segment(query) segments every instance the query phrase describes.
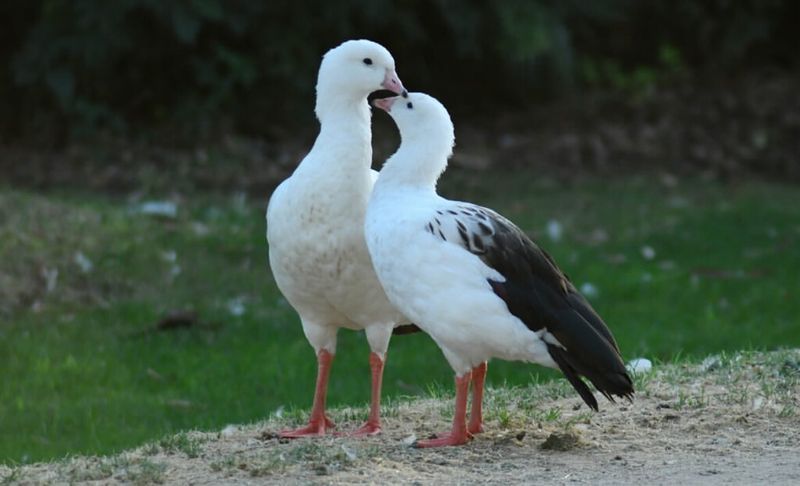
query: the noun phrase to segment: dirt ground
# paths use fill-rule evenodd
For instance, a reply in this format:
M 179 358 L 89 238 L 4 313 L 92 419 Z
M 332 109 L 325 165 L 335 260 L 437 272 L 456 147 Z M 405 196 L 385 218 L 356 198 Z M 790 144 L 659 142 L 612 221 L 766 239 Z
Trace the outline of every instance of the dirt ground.
M 653 371 L 636 377 L 637 393 L 634 403 L 602 403 L 600 413 L 591 413 L 564 382 L 512 389 L 498 388 L 487 390 L 485 431 L 464 447 L 421 450 L 412 446 L 414 440 L 448 428 L 452 397 L 395 400 L 384 407 L 384 427 L 382 435 L 361 439 L 339 436 L 289 441 L 278 439 L 274 432 L 301 422 L 303 417 L 278 414 L 259 424 L 230 426 L 219 432 L 190 432 L 111 457 L 79 457 L 51 463 L 8 468 L 0 466 L 0 481 L 8 484 L 91 483 L 182 484 L 678 484 L 800 484 L 800 349 L 710 357 L 698 364 L 656 364 Z M 330 412 L 340 431 L 353 430 L 366 413 L 364 409 L 341 409 Z

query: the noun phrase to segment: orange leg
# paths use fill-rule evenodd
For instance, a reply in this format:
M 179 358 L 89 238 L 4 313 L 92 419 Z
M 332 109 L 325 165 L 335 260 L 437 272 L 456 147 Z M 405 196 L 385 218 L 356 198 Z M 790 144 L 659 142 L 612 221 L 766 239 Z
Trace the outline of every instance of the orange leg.
M 336 425 L 325 415 L 325 407 L 327 387 L 331 364 L 334 356 L 328 351 L 323 349 L 318 352 L 318 372 L 314 398 L 311 414 L 309 420 L 309 424 L 305 427 L 294 430 L 288 430 L 280 432 L 280 437 L 287 438 L 295 438 L 311 436 L 321 436 L 325 434 L 327 428 L 332 428 Z
M 450 433 L 434 439 L 419 441 L 414 445 L 419 448 L 425 448 L 462 445 L 469 441 L 471 435 L 467 432 L 466 423 L 466 410 L 468 390 L 471 377 L 471 373 L 466 373 L 464 376 L 455 378 L 456 390 L 456 398 L 452 429 Z
M 370 353 L 370 365 L 372 377 L 371 400 L 370 414 L 366 423 L 350 435 L 356 436 L 365 436 L 377 434 L 381 432 L 380 415 L 380 405 L 382 381 L 384 362 L 375 352 Z
M 487 363 L 485 362 L 472 369 L 472 400 L 468 432 L 471 434 L 476 434 L 483 431 L 482 424 L 482 400 L 484 388 L 484 384 L 487 370 Z

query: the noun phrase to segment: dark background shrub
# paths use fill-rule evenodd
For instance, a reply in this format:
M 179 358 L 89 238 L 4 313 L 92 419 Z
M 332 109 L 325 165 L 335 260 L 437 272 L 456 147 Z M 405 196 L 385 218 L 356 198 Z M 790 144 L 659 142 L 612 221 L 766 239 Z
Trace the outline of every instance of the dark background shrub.
M 269 136 L 271 127 L 292 126 L 308 122 L 318 60 L 327 49 L 348 38 L 368 37 L 386 45 L 394 54 L 406 85 L 439 95 L 454 111 L 497 112 L 523 100 L 536 101 L 566 96 L 578 90 L 607 88 L 635 93 L 673 76 L 730 75 L 764 66 L 796 69 L 800 32 L 791 21 L 800 17 L 798 3 L 785 0 L 634 1 L 628 0 L 577 1 L 511 0 L 500 2 L 438 0 L 430 1 L 347 0 L 343 2 L 214 0 L 161 1 L 157 0 L 7 0 L 0 5 L 0 58 L 6 68 L 0 76 L 0 141 L 56 145 L 105 134 L 133 137 L 158 136 L 161 143 L 178 145 L 228 132 Z

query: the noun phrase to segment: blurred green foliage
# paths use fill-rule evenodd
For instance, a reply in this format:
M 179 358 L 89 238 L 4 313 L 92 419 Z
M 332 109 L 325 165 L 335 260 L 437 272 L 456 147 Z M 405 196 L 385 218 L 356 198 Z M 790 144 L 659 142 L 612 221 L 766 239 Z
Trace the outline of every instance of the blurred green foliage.
M 794 47 L 800 43 L 800 33 L 790 21 L 800 17 L 798 3 L 787 0 L 670 0 L 602 0 L 598 1 L 510 0 L 489 3 L 475 0 L 348 0 L 330 3 L 305 0 L 254 2 L 243 0 L 187 0 L 164 2 L 157 0 L 7 0 L 0 5 L 0 60 L 9 68 L 0 73 L 0 142 L 21 139 L 40 143 L 57 144 L 101 131 L 129 136 L 157 132 L 173 143 L 229 131 L 264 134 L 266 127 L 296 124 L 309 115 L 318 60 L 325 51 L 348 38 L 368 37 L 384 44 L 394 53 L 401 76 L 409 87 L 432 92 L 457 109 L 476 107 L 476 102 L 499 107 L 522 96 L 551 96 L 585 85 L 639 92 L 666 76 L 698 70 L 733 71 L 757 64 L 796 67 Z

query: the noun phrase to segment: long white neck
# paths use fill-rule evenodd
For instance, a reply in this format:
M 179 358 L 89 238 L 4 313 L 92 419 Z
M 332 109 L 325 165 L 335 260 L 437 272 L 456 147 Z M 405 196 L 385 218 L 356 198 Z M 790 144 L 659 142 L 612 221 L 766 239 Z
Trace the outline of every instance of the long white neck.
M 388 159 L 384 165 L 377 183 L 383 187 L 391 187 L 423 190 L 435 193 L 438 179 L 447 167 L 447 161 L 452 149 L 449 142 L 444 144 L 442 139 L 432 135 L 419 134 L 413 137 L 407 137 L 403 139 L 397 152 Z
M 370 118 L 371 114 L 365 97 L 351 98 L 344 96 L 334 96 L 319 90 L 316 111 L 320 124 L 320 132 L 309 155 L 325 154 L 325 157 L 306 157 L 310 162 L 318 159 L 323 166 L 315 169 L 347 173 L 356 170 L 368 170 L 371 164 L 372 155 Z
M 324 124 L 328 119 L 333 118 L 342 113 L 357 111 L 360 114 L 365 116 L 368 122 L 370 113 L 366 97 L 367 93 L 360 93 L 356 91 L 347 89 L 347 86 L 340 86 L 336 84 L 320 80 L 316 87 L 316 95 L 315 112 L 320 122 Z

